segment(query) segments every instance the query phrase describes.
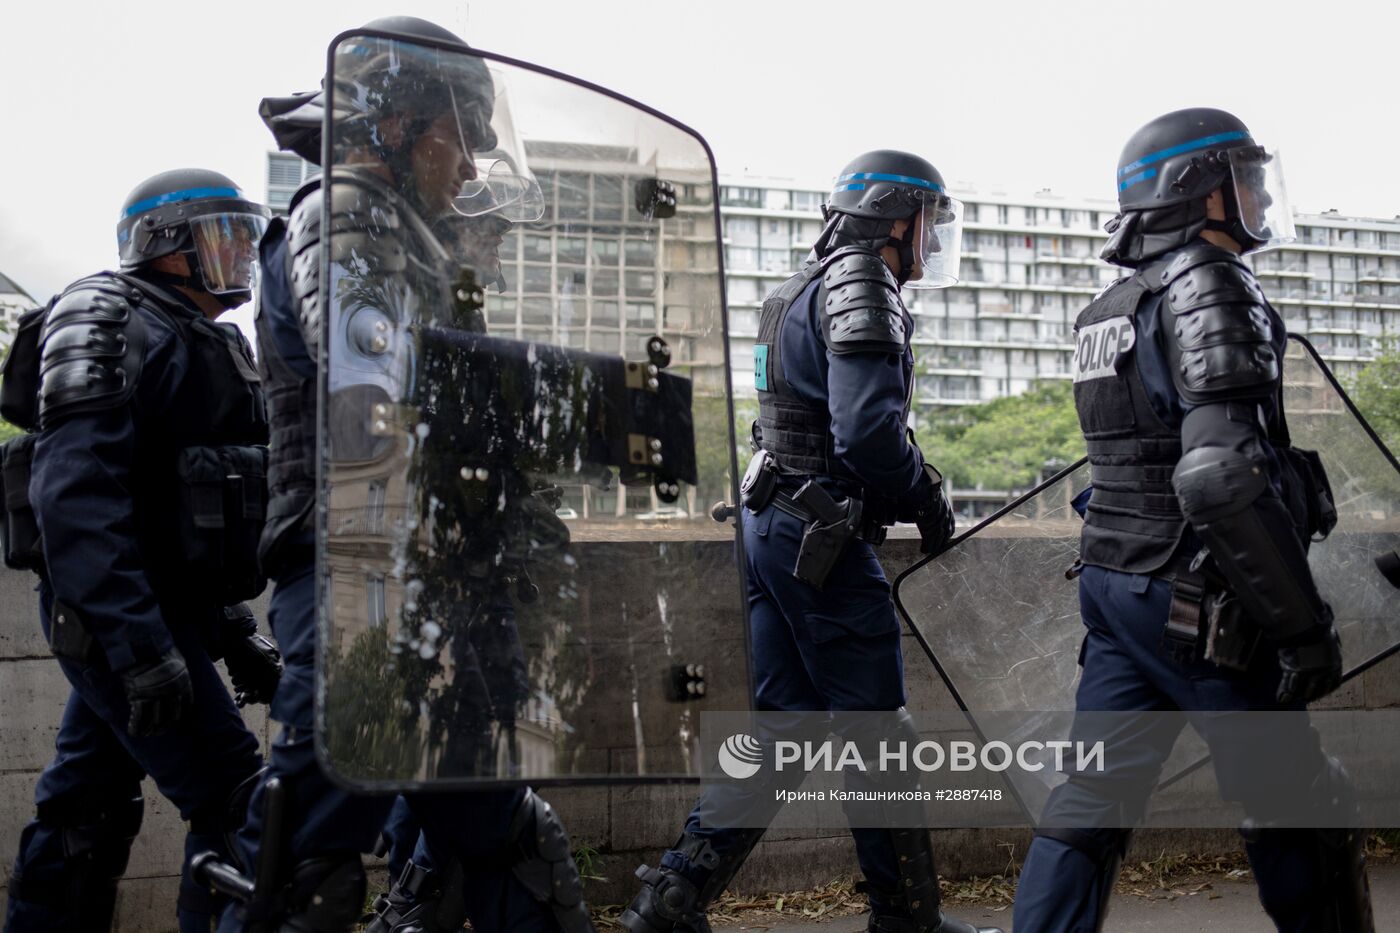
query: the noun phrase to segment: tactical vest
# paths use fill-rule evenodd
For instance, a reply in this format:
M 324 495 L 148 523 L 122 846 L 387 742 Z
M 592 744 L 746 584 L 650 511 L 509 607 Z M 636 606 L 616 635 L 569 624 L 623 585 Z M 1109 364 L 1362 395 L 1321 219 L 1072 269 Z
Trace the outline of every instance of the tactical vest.
M 829 412 L 825 406 L 812 406 L 799 396 L 784 378 L 781 351 L 781 336 L 789 311 L 808 286 L 824 274 L 828 262 L 812 262 L 769 295 L 761 308 L 755 351 L 755 383 L 760 405 L 760 413 L 752 428 L 752 444 L 775 455 L 782 473 L 822 475 L 860 485 L 861 481 L 842 461 L 835 452 Z M 911 391 L 904 404 L 904 415 L 907 419 L 912 400 L 912 374 L 908 374 Z M 906 333 L 913 333 L 912 319 L 905 310 Z M 818 305 L 825 303 L 819 292 Z
M 301 377 L 279 353 L 270 325 L 272 315 L 296 310 L 261 307 L 254 321 L 259 348 L 258 366 L 266 392 L 271 436 L 268 467 L 269 499 L 267 519 L 259 546 L 259 557 L 265 573 L 274 579 L 294 566 L 313 559 L 309 539 L 297 532 L 310 528 L 316 491 L 315 486 L 318 388 L 315 376 Z M 309 348 L 312 360 L 316 359 L 319 348 Z M 269 297 L 265 291 L 258 294 L 260 303 Z
M 1091 466 L 1092 488 L 1081 539 L 1082 563 L 1133 573 L 1152 573 L 1167 565 L 1187 528 L 1171 479 L 1182 452 L 1179 428 L 1166 425 L 1153 409 L 1139 371 L 1136 356 L 1138 306 L 1151 292 L 1136 275 L 1113 284 L 1081 312 L 1075 324 L 1075 354 L 1073 359 L 1074 399 Z
M 146 575 L 157 592 L 223 598 L 225 605 L 254 597 L 264 586 L 257 567 L 256 542 L 264 517 L 268 424 L 263 391 L 250 348 L 233 325 L 212 323 L 162 287 L 138 276 L 103 272 L 75 282 L 63 294 L 83 290 L 147 311 L 172 328 L 187 354 L 187 374 L 172 398 L 143 424 L 130 479 L 136 537 L 142 549 Z M 45 571 L 27 492 L 35 433 L 16 438 L 4 450 L 7 527 L 4 556 L 9 566 Z M 37 396 L 41 315 L 27 317 L 23 344 L 5 375 L 12 377 L 16 394 L 32 400 Z M 145 348 L 145 322 L 130 313 L 122 345 Z M 21 412 L 12 407 L 6 414 L 28 429 L 38 429 L 37 407 L 30 401 Z M 13 534 L 20 528 L 32 528 L 33 537 L 22 541 Z M 140 379 L 161 379 L 162 373 L 140 370 Z

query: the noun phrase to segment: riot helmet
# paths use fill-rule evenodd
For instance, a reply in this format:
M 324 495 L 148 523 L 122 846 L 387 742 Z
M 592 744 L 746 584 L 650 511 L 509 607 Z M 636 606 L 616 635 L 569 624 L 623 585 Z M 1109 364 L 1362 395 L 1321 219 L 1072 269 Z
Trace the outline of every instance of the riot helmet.
M 826 225 L 813 249 L 820 258 L 843 246 L 861 245 L 878 251 L 889 245 L 897 249 L 901 260 L 900 284 L 913 288 L 940 288 L 958 282 L 963 210 L 962 202 L 947 195 L 942 177 L 930 162 L 913 154 L 892 150 L 877 150 L 860 155 L 842 170 L 822 211 Z M 902 219 L 911 221 L 900 238 L 892 236 L 894 223 Z
M 1261 147 L 1241 120 L 1228 112 L 1210 108 L 1192 108 L 1168 113 L 1149 122 L 1131 137 L 1118 160 L 1117 183 L 1120 212 L 1106 227 L 1112 235 L 1102 258 L 1130 266 L 1195 239 L 1202 230 L 1213 229 L 1227 234 L 1249 253 L 1294 240 L 1294 227 L 1283 181 L 1280 156 Z M 1217 189 L 1223 193 L 1226 218 L 1221 220 L 1206 218 L 1206 198 Z
M 338 145 L 362 149 L 389 168 L 396 185 L 429 219 L 447 212 L 463 185 L 478 178 L 474 153 L 494 150 L 498 141 L 490 123 L 495 99 L 493 80 L 482 58 L 465 53 L 465 44 L 444 30 L 415 20 L 397 17 L 367 25 L 366 29 L 378 29 L 381 22 L 423 26 L 425 31 L 403 34 L 402 38 L 355 36 L 341 46 L 335 73 L 336 131 Z M 423 44 L 421 40 L 450 43 L 461 51 Z
M 116 227 L 121 270 L 136 270 L 163 256 L 179 253 L 185 256 L 191 270 L 188 277 L 175 283 L 208 292 L 229 308 L 250 300 L 258 245 L 271 213 L 265 206 L 246 199 L 232 180 L 218 172 L 202 169 L 179 169 L 160 173 L 140 183 L 126 198 Z

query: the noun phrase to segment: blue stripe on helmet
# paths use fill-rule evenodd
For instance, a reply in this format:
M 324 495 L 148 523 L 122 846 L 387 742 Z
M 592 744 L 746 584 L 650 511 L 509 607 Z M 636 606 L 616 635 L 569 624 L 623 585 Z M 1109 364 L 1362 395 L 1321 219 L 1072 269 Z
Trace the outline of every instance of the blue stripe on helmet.
M 1218 143 L 1227 142 L 1248 138 L 1248 133 L 1243 131 L 1233 131 L 1200 138 L 1161 150 L 1147 155 L 1118 169 L 1119 177 L 1139 170 L 1151 164 L 1173 156 L 1201 149 Z
M 882 173 L 852 173 L 838 177 L 838 182 L 852 180 L 862 180 L 895 182 L 909 184 L 929 189 L 940 193 L 944 190 L 941 185 L 928 180 L 912 176 Z
M 1157 175 L 1157 170 L 1149 168 L 1120 182 L 1118 189 L 1120 193 L 1129 187 L 1141 182 L 1152 178 Z
M 135 203 L 125 211 L 125 218 L 145 212 L 161 205 L 191 200 L 213 198 L 236 198 L 241 196 L 239 189 L 226 187 L 201 187 L 181 190 L 164 194 Z
M 838 185 L 832 190 L 835 192 L 853 190 L 863 190 L 867 187 L 862 183 L 854 183 L 852 184 Z

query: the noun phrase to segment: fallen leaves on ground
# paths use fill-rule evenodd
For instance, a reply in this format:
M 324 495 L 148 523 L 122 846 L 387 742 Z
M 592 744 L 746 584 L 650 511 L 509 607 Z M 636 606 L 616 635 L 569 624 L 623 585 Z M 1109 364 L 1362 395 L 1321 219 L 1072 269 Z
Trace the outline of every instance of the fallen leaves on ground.
M 1252 882 L 1252 874 L 1242 851 L 1223 855 L 1200 856 L 1163 854 L 1153 859 L 1137 859 L 1123 866 L 1116 889 L 1118 894 L 1167 901 L 1188 897 L 1221 898 L 1216 886 Z M 746 930 L 761 931 L 768 925 L 797 919 L 826 920 L 857 915 L 868 909 L 865 896 L 856 892 L 854 883 L 845 879 L 804 891 L 738 896 L 726 892 L 707 912 L 714 926 L 742 925 Z M 996 910 L 1010 909 L 1015 894 L 1016 874 L 1011 873 L 939 882 L 945 905 L 975 905 Z M 1372 862 L 1385 863 L 1400 859 L 1400 850 L 1381 834 L 1368 838 L 1367 855 Z M 621 930 L 618 920 L 623 904 L 594 908 L 593 917 L 599 930 Z

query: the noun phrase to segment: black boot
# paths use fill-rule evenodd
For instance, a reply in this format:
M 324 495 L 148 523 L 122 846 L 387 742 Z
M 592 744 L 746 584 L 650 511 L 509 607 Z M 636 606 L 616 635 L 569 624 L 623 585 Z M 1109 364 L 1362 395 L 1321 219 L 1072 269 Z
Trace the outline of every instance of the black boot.
M 706 838 L 685 832 L 671 850 L 684 856 L 699 872 L 708 872 L 701 888 L 679 872 L 666 867 L 652 868 L 642 864 L 635 873 L 644 886 L 620 917 L 620 924 L 631 933 L 710 933 L 711 929 L 705 916 L 707 906 L 723 892 L 762 835 L 764 829 L 744 829 L 732 840 L 724 856 L 719 855 Z
M 704 912 L 706 905 L 701 903 L 699 889 L 678 872 L 663 867 L 655 869 L 642 865 L 636 873 L 643 882 L 643 887 L 619 918 L 620 925 L 630 933 L 712 933 Z

